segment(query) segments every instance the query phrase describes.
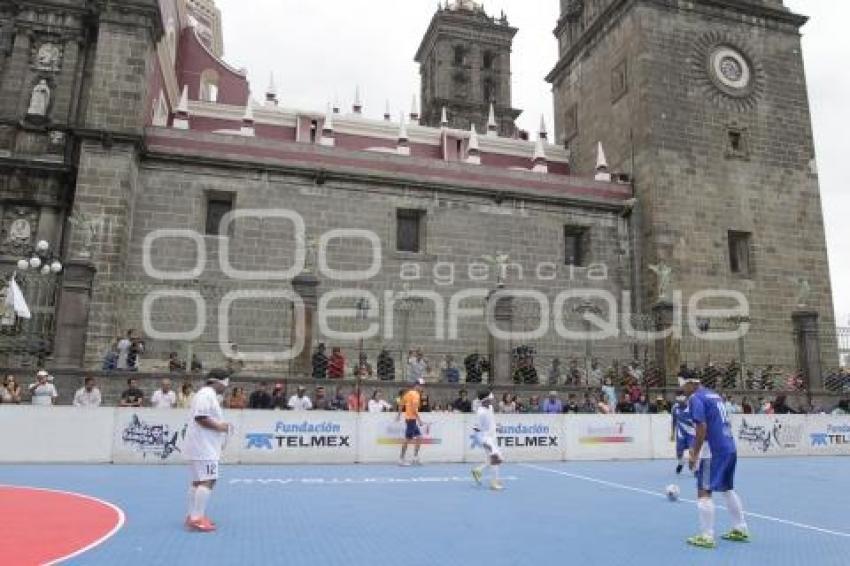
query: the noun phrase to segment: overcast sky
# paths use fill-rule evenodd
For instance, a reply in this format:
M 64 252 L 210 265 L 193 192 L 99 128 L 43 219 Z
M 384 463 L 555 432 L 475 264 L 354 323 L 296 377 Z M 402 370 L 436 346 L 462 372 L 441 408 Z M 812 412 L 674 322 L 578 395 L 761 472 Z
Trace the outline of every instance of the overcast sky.
M 261 100 L 273 70 L 283 105 L 320 111 L 337 96 L 342 107 L 350 107 L 356 84 L 360 86 L 366 114 L 380 118 L 389 99 L 394 113 L 410 110 L 412 96 L 418 92 L 419 76 L 413 56 L 438 4 L 437 0 L 250 0 L 216 0 L 224 15 L 225 57 L 232 65 L 248 68 L 256 98 Z M 846 141 L 850 119 L 850 73 L 842 72 L 850 55 L 850 37 L 845 28 L 850 9 L 846 2 L 822 0 L 785 0 L 785 4 L 795 11 L 812 17 L 804 29 L 804 48 L 830 254 L 836 313 L 839 323 L 850 326 L 850 191 L 841 179 L 841 164 L 850 145 Z M 512 61 L 514 106 L 524 110 L 518 125 L 535 133 L 542 113 L 552 128 L 552 93 L 544 78 L 556 62 L 557 48 L 552 32 L 558 17 L 558 0 L 484 0 L 489 13 L 507 12 L 511 24 L 520 29 L 515 41 Z

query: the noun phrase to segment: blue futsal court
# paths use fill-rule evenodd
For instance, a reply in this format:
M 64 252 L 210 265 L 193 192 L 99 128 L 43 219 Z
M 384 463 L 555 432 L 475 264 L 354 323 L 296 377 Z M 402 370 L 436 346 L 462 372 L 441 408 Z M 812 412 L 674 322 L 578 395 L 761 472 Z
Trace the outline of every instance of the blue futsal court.
M 467 465 L 430 465 L 414 468 L 391 466 L 226 466 L 208 512 L 220 527 L 216 534 L 189 533 L 183 529 L 188 472 L 185 466 L 0 466 L 0 484 L 58 489 L 97 497 L 121 507 L 127 517 L 124 525 L 112 538 L 67 563 L 91 565 L 241 565 L 256 564 L 378 566 L 493 566 L 566 564 L 650 566 L 669 565 L 850 565 L 849 460 L 838 458 L 748 459 L 739 462 L 737 488 L 744 501 L 754 542 L 746 544 L 720 542 L 714 551 L 687 547 L 684 538 L 697 532 L 693 477 L 674 475 L 672 461 L 507 464 L 502 467 L 507 489 L 499 493 L 473 486 Z M 681 485 L 683 501 L 670 504 L 662 493 L 668 483 Z M 718 509 L 718 532 L 726 531 L 729 516 L 724 509 Z

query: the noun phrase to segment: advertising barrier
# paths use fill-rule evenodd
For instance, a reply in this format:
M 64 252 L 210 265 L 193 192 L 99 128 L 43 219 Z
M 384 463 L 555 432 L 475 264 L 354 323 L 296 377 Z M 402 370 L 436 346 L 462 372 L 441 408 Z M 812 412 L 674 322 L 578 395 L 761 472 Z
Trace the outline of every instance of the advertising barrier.
M 0 449 L 0 463 L 102 463 L 111 461 L 112 451 L 111 439 L 114 413 L 112 409 L 83 409 L 72 407 L 48 407 L 4 405 L 0 408 L 0 430 L 4 431 Z
M 564 460 L 566 441 L 563 415 L 523 414 L 496 414 L 497 443 L 506 461 L 553 460 Z M 473 429 L 477 420 L 476 415 L 467 415 L 465 426 L 465 462 L 482 462 L 485 457 Z
M 650 457 L 654 459 L 675 459 L 676 454 L 676 444 L 675 439 L 671 440 L 671 434 L 672 418 L 670 414 L 657 414 L 650 416 L 651 440 L 652 452 Z
M 124 408 L 114 409 L 115 419 L 112 450 L 112 462 L 122 464 L 185 464 L 184 445 L 188 421 L 188 412 L 183 410 Z M 231 434 L 224 442 L 222 461 L 226 463 L 235 463 L 239 461 L 238 441 L 241 421 L 241 413 L 237 411 L 225 411 L 224 419 L 234 426 Z
M 653 451 L 650 430 L 650 419 L 645 415 L 568 415 L 566 419 L 567 438 L 566 457 L 570 460 L 599 460 L 642 459 L 651 458 Z
M 395 413 L 361 413 L 359 417 L 357 461 L 365 463 L 385 463 L 398 461 L 401 447 L 405 436 L 405 420 L 397 420 Z M 464 445 L 467 438 L 464 415 L 460 414 L 447 414 L 427 413 L 422 416 L 424 425 L 420 428 L 423 435 L 421 454 L 421 462 L 463 462 Z M 412 458 L 413 446 L 408 449 L 408 459 Z
M 357 414 L 342 412 L 244 411 L 241 431 L 235 442 L 240 445 L 239 458 L 241 462 L 254 464 L 331 463 L 351 463 L 357 459 Z
M 62 463 L 181 464 L 185 462 L 184 446 L 188 415 L 184 410 L 10 406 L 0 407 L 0 429 L 14 432 L 4 435 L 0 448 L 0 463 Z M 226 411 L 225 418 L 234 425 L 233 433 L 227 437 L 223 454 L 224 463 L 269 464 L 397 463 L 405 429 L 404 421 L 398 421 L 394 413 L 375 413 L 263 411 Z M 507 462 L 575 460 L 674 459 L 674 443 L 670 441 L 670 415 L 565 415 L 497 414 L 497 442 Z M 850 455 L 850 416 L 812 415 L 733 415 L 730 421 L 740 457 L 815 456 Z M 422 462 L 482 462 L 484 455 L 473 434 L 476 415 L 434 413 L 424 414 Z
M 806 417 L 801 417 L 797 415 L 731 415 L 732 432 L 737 446 L 739 457 L 750 457 L 800 456 L 808 453 L 806 442 Z
M 850 455 L 850 416 L 814 415 L 807 418 L 805 440 L 806 452 L 811 455 Z

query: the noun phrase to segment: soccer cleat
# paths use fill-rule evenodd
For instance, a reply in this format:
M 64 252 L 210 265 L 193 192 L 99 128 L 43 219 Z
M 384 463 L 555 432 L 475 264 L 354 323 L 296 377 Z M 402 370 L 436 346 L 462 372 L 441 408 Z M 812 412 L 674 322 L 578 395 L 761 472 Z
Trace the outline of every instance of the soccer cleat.
M 187 529 L 191 530 L 192 528 L 192 520 L 190 515 L 187 515 L 184 524 Z M 207 518 L 207 519 L 211 525 L 216 526 L 215 522 Z
M 190 520 L 190 526 L 191 530 L 199 532 L 213 532 L 216 530 L 216 526 L 206 518 L 202 516 L 202 518 L 195 520 Z
M 473 479 L 475 480 L 476 484 L 481 485 L 482 481 L 482 471 L 476 468 L 473 468 L 471 471 Z
M 735 542 L 743 542 L 747 543 L 751 541 L 749 534 L 745 531 L 734 529 L 729 532 L 721 536 L 723 540 Z
M 399 462 L 399 466 L 403 467 L 407 467 L 411 466 L 411 463 L 405 460 L 400 460 Z
M 504 487 L 499 481 L 493 480 L 490 485 L 490 489 L 494 491 L 500 491 L 504 490 Z
M 683 464 L 678 464 L 676 468 L 676 473 L 677 475 L 681 474 L 681 473 L 683 469 Z
M 696 547 L 708 549 L 712 549 L 716 548 L 716 544 L 713 538 L 703 535 L 697 535 L 687 539 L 688 544 Z

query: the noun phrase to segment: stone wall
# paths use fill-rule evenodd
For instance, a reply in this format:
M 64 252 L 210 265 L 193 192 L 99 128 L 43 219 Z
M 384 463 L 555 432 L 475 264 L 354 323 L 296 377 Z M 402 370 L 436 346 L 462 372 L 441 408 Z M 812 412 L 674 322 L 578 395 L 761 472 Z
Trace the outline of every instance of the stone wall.
M 313 178 L 260 169 L 217 167 L 189 162 L 174 163 L 151 158 L 140 163 L 138 192 L 132 212 L 127 271 L 108 308 L 93 311 L 89 350 L 102 352 L 109 341 L 128 328 L 143 329 L 141 315 L 144 298 L 152 291 L 173 288 L 200 292 L 206 305 L 207 329 L 192 346 L 208 364 L 222 360 L 221 347 L 236 341 L 246 353 L 267 346 L 277 352 L 290 344 L 291 308 L 287 300 L 243 300 L 233 305 L 228 336 L 218 337 L 218 307 L 227 292 L 249 289 L 290 290 L 290 281 L 240 281 L 224 274 L 218 255 L 223 242 L 229 244 L 232 266 L 243 270 L 284 269 L 293 264 L 295 237 L 290 221 L 279 219 L 238 218 L 228 239 L 203 234 L 208 194 L 232 194 L 236 210 L 292 210 L 304 219 L 308 236 L 316 238 L 335 228 L 373 231 L 380 241 L 380 271 L 366 281 L 333 281 L 320 273 L 319 296 L 331 290 L 358 289 L 370 291 L 381 304 L 380 335 L 363 344 L 372 362 L 382 346 L 398 354 L 403 342 L 403 316 L 397 309 L 389 327 L 384 318 L 387 308 L 384 292 L 401 292 L 406 282 L 412 291 L 436 292 L 446 307 L 437 309 L 429 298 L 410 316 L 408 347 L 422 346 L 436 363 L 448 352 L 458 361 L 474 350 L 487 355 L 487 333 L 482 320 L 460 320 L 458 339 L 436 338 L 437 315 L 448 310 L 451 297 L 462 290 L 480 288 L 485 293 L 495 285 L 495 268 L 483 282 L 470 279 L 470 265 L 475 277 L 484 265 L 482 256 L 500 251 L 511 255 L 508 279 L 511 288 L 543 291 L 551 304 L 559 290 L 598 286 L 619 296 L 622 290 L 630 288 L 630 255 L 624 220 L 619 214 L 571 204 L 518 201 L 497 204 L 489 198 L 446 190 L 428 190 L 392 183 L 335 180 L 317 186 Z M 166 283 L 146 276 L 143 249 L 146 236 L 159 229 L 191 229 L 201 234 L 207 258 L 201 275 L 189 281 Z M 152 245 L 151 265 L 161 271 L 192 270 L 198 258 L 195 243 L 185 238 L 164 238 Z M 161 331 L 184 332 L 195 327 L 195 306 L 190 299 L 159 299 L 152 309 L 154 326 Z M 333 239 L 328 246 L 328 265 L 335 270 L 361 270 L 372 263 L 372 245 L 365 239 Z M 424 212 L 424 250 L 417 254 L 396 251 L 396 210 L 415 209 Z M 564 264 L 564 226 L 585 226 L 589 245 L 588 263 L 596 269 L 572 268 Z M 583 344 L 561 341 L 553 332 L 534 342 L 543 358 L 583 353 Z M 163 360 L 169 351 L 187 352 L 185 342 L 148 340 L 149 357 Z M 536 328 L 540 313 L 519 301 L 517 325 Z M 320 335 L 316 339 L 344 348 L 350 360 L 355 359 L 359 343 Z M 367 326 L 351 320 L 336 321 L 331 326 L 347 332 Z M 608 355 L 623 358 L 621 342 L 611 342 Z M 483 299 L 464 301 L 463 308 L 483 307 Z M 338 300 L 330 306 L 352 308 L 354 300 Z

